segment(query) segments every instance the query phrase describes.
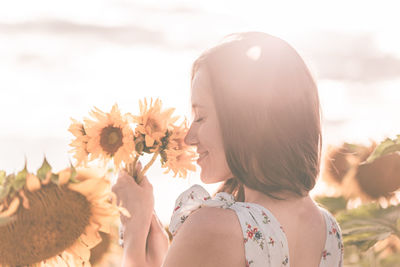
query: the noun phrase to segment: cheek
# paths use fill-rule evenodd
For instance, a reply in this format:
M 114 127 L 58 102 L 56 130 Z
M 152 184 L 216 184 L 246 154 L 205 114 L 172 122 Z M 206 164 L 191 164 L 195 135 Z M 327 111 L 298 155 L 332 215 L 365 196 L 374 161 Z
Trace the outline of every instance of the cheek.
M 201 177 L 204 183 L 213 183 L 225 181 L 233 176 L 230 170 L 225 158 L 225 154 L 222 150 L 217 151 L 213 150 L 215 151 L 210 151 L 208 156 L 204 160 L 201 165 Z
M 211 121 L 207 121 L 202 125 L 198 128 L 198 138 L 202 148 L 208 151 L 215 151 L 223 149 L 223 146 L 221 137 L 219 131 L 218 126 L 215 122 Z

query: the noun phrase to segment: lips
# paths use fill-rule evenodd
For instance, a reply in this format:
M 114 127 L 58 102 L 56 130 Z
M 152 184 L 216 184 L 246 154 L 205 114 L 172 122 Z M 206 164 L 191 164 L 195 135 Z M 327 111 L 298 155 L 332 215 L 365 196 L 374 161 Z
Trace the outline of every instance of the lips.
M 201 162 L 208 154 L 208 152 L 201 152 L 203 153 L 199 153 L 199 157 L 197 161 L 197 163 Z

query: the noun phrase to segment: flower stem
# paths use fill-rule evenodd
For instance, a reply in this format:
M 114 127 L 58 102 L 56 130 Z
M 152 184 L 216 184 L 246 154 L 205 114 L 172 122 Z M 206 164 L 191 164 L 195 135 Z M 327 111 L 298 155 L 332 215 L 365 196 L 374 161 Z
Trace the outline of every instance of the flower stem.
M 139 158 L 139 155 L 135 155 L 134 160 L 130 163 L 127 165 L 126 170 L 130 176 L 131 175 L 133 177 L 137 176 L 136 175 L 136 165 Z
M 148 162 L 140 173 L 138 173 L 137 181 L 139 184 L 142 180 L 146 172 L 155 161 L 160 152 L 158 147 L 156 151 L 155 151 L 153 156 L 151 160 Z

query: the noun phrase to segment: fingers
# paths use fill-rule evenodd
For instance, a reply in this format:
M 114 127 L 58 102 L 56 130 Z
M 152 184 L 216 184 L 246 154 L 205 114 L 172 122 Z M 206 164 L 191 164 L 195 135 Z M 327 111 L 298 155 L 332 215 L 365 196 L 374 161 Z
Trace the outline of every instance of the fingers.
M 136 170 L 140 171 L 142 169 L 142 165 L 140 161 L 137 161 L 136 166 Z
M 123 170 L 129 173 L 129 174 L 133 174 L 130 176 L 137 177 L 137 175 L 141 170 L 142 169 L 142 165 L 140 161 L 137 161 L 134 167 L 134 163 L 132 162 L 126 165 L 126 168 Z
M 129 173 L 132 173 L 134 177 L 137 177 L 137 174 L 141 171 L 142 167 L 142 165 L 140 161 L 137 161 L 135 166 L 133 166 L 134 163 L 133 162 L 129 164 L 128 165 L 129 168 L 127 169 Z
M 148 181 L 147 176 L 143 176 L 141 181 L 139 185 L 144 189 L 151 190 L 152 192 L 153 188 L 152 184 Z
M 116 182 L 112 187 L 112 192 L 114 192 L 117 198 L 116 200 L 117 205 L 121 205 L 121 198 L 123 198 L 123 195 L 126 194 L 127 189 L 135 190 L 138 186 L 134 180 L 128 173 L 124 171 L 120 171 L 118 175 L 118 178 Z
M 117 178 L 116 186 L 117 184 L 121 184 L 125 186 L 128 185 L 126 184 L 137 186 L 137 184 L 132 176 L 127 173 L 126 171 L 122 170 L 121 170 L 118 175 L 118 180 Z

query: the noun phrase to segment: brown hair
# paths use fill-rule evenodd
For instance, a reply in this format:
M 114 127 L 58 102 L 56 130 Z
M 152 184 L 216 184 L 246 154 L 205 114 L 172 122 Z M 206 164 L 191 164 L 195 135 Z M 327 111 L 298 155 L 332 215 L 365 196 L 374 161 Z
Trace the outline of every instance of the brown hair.
M 286 42 L 276 37 L 264 33 L 250 32 L 233 34 L 226 37 L 222 43 L 206 51 L 193 63 L 192 80 L 196 71 L 201 67 L 207 68 L 211 82 L 211 90 L 220 126 L 227 163 L 234 177 L 225 182 L 219 190 L 231 193 L 240 201 L 244 201 L 243 185 L 261 192 L 275 199 L 281 199 L 276 193 L 287 192 L 302 196 L 314 187 L 319 171 L 322 139 L 321 135 L 320 108 L 317 86 L 305 63 L 295 50 Z

